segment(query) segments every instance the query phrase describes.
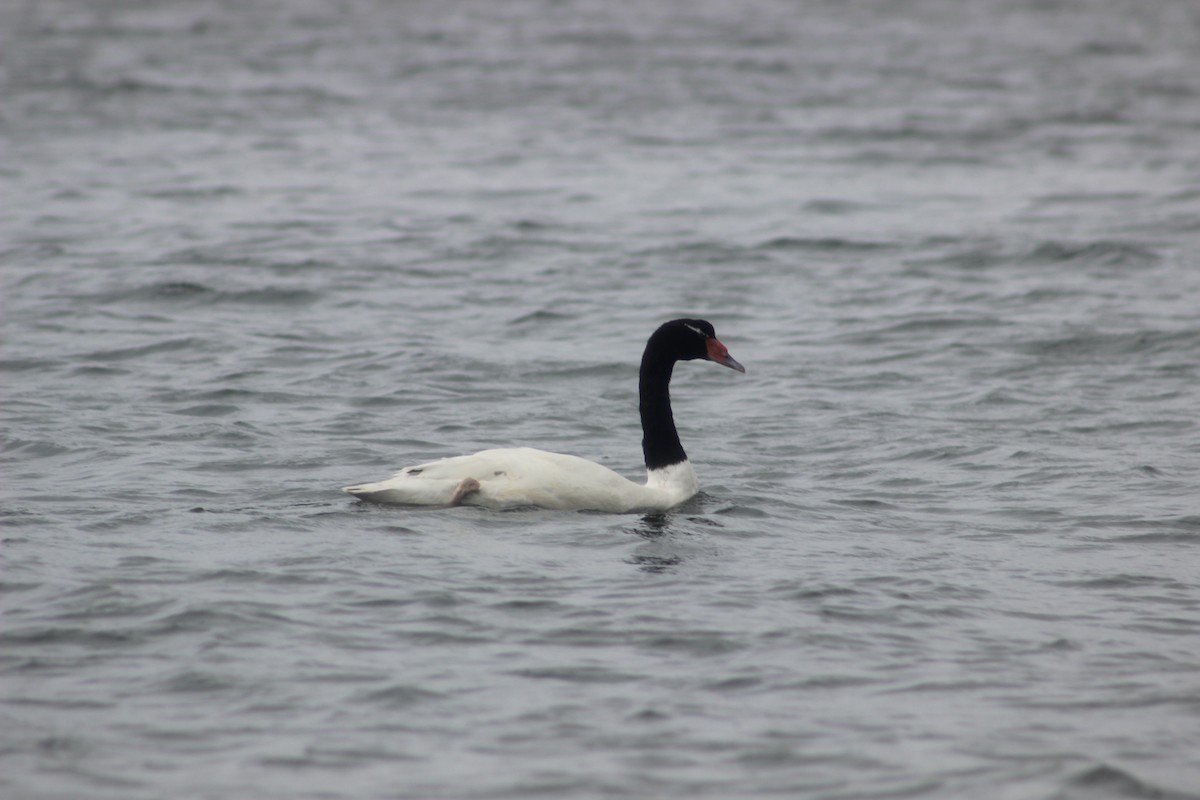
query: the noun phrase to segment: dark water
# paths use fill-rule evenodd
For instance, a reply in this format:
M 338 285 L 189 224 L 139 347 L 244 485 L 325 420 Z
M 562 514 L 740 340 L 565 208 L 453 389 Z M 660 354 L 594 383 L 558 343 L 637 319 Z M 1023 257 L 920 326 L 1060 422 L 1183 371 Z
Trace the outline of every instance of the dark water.
M 1102 798 L 1200 798 L 1200 429 L 1196 423 L 1200 314 L 1200 6 L 1188 1 L 826 2 L 12 2 L 0 3 L 0 412 L 3 416 L 0 596 L 0 793 L 6 798 Z M 682 364 L 674 386 L 678 424 L 705 491 L 667 516 L 383 509 L 353 503 L 337 489 L 425 459 L 512 444 L 571 452 L 640 475 L 635 363 L 656 323 L 683 314 L 708 317 L 748 374 Z

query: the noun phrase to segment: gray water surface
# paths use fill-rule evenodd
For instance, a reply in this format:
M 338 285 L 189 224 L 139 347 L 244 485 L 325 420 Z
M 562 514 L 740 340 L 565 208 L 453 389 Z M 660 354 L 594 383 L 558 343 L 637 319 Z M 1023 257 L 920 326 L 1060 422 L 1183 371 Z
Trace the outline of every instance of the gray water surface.
M 1196 421 L 1200 314 L 1200 9 L 1189 1 L 747 2 L 154 2 L 0 3 L 0 522 L 0 794 L 25 798 L 1200 798 L 1200 429 Z M 705 316 L 748 374 L 693 361 L 675 370 L 676 421 L 704 491 L 679 509 L 657 516 L 380 508 L 357 503 L 337 490 L 416 462 L 488 447 L 526 445 L 583 455 L 636 479 L 641 473 L 635 370 L 646 336 L 665 318 Z

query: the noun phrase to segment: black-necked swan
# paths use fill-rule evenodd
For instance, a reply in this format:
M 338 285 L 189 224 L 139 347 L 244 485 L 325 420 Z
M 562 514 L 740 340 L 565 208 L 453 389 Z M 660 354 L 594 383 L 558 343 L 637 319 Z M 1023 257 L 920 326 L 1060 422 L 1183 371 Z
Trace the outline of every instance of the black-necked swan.
M 649 338 L 641 362 L 639 380 L 639 409 L 643 431 L 643 449 L 648 475 L 645 485 L 636 484 L 603 466 L 578 457 L 527 448 L 493 449 L 408 467 L 384 481 L 347 487 L 343 490 L 361 499 L 381 503 L 447 507 L 465 504 L 494 508 L 539 507 L 548 509 L 617 512 L 666 510 L 684 502 L 698 491 L 698 480 L 678 437 L 670 404 L 669 385 L 676 360 L 706 359 L 744 373 L 745 369 L 716 337 L 713 325 L 702 319 L 678 319 L 664 323 Z

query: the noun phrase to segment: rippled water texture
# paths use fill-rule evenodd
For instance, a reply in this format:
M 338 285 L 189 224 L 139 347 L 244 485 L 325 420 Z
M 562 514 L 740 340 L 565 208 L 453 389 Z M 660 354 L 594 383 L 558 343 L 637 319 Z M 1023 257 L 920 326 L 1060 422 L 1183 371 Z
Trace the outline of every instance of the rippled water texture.
M 0 796 L 8 798 L 1006 798 L 1200 798 L 1200 430 L 1196 422 L 1200 315 L 1200 7 L 1189 0 L 508 2 L 19 1 L 0 4 L 0 525 Z M 362 505 L 337 490 L 419 461 L 491 446 L 528 445 L 574 453 L 640 475 L 635 369 L 645 338 L 660 321 L 685 314 L 709 318 L 748 374 L 688 362 L 675 370 L 675 415 L 704 492 L 673 513 L 653 517 L 462 508 L 436 513 Z

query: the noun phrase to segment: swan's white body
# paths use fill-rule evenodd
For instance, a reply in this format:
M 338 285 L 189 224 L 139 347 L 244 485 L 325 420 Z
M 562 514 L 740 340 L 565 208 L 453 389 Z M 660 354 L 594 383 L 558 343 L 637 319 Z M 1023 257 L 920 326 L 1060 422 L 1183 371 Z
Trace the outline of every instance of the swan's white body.
M 699 487 L 695 473 L 688 460 L 649 471 L 646 484 L 637 484 L 601 465 L 579 457 L 528 448 L 488 449 L 471 455 L 447 458 L 406 468 L 385 481 L 348 487 L 343 490 L 365 500 L 383 503 L 429 506 L 457 503 L 495 508 L 536 507 L 561 510 L 591 510 L 616 513 L 667 510 L 695 495 Z M 470 478 L 478 482 L 478 488 L 455 499 L 460 486 Z

